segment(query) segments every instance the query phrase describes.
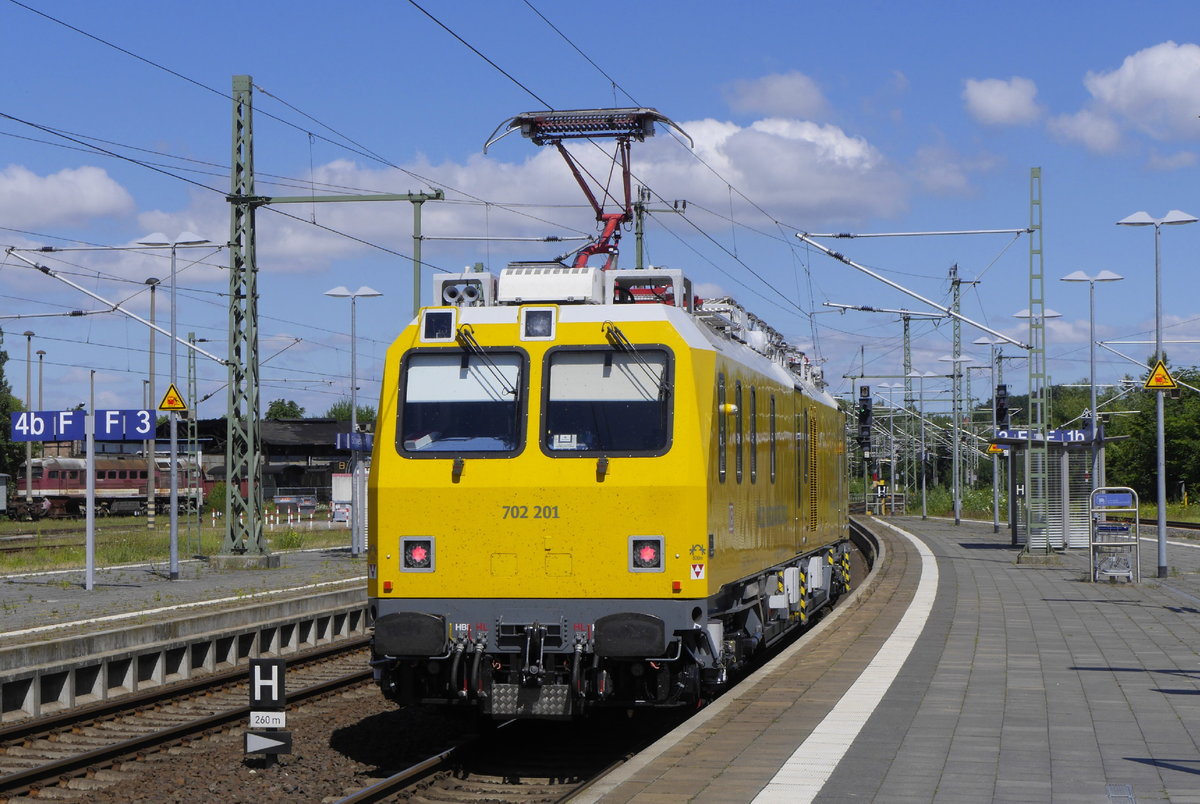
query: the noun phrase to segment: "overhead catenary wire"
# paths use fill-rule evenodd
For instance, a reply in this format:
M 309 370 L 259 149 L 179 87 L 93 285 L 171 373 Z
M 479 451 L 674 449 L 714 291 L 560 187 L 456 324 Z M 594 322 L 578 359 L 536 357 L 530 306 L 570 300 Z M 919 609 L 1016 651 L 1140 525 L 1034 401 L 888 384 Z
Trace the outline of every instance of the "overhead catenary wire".
M 479 56 L 548 109 L 553 111 L 553 106 L 546 101 L 538 94 L 519 81 L 476 48 L 468 42 L 460 35 L 413 0 L 409 0 L 410 3 L 466 47 Z M 683 215 L 683 220 L 698 233 L 736 262 L 761 282 L 766 288 L 774 289 L 774 285 L 740 258 L 736 254 L 690 220 L 687 215 Z M 530 4 L 530 8 L 571 45 L 576 51 L 580 53 L 616 86 L 617 82 L 590 59 L 564 34 Z M 775 217 L 770 215 L 763 209 L 730 183 L 725 182 L 730 188 L 770 220 L 775 221 Z M 632 175 L 650 190 L 659 201 L 665 203 L 666 199 L 635 174 Z M 811 315 L 809 311 L 805 310 L 797 303 L 787 299 L 795 311 L 807 317 Z M 697 155 L 694 157 L 720 178 L 720 174 Z M 623 93 L 636 104 L 638 100 L 630 93 L 622 88 Z M 725 271 L 718 268 L 724 274 L 733 278 Z M 744 283 L 739 283 L 748 288 Z M 762 297 L 770 301 L 767 297 Z
M 317 123 L 328 130 L 344 138 L 347 142 L 338 142 L 322 135 L 316 134 L 294 123 L 260 108 L 256 108 L 256 114 L 262 115 L 288 126 L 307 135 L 316 137 L 328 143 L 365 157 L 402 172 L 413 178 L 426 183 L 431 187 L 440 186 L 458 193 L 479 203 L 494 203 L 480 199 L 465 191 L 453 188 L 443 183 L 433 181 L 399 165 L 350 139 L 332 127 L 320 122 L 314 117 L 303 112 L 293 105 L 284 101 L 275 94 L 267 92 L 269 96 L 296 112 Z M 231 95 L 140 55 L 132 51 L 77 27 L 58 18 L 15 0 L 9 0 L 14 4 L 111 48 L 153 67 L 230 101 L 233 99 Z M 46 132 L 69 139 L 84 148 L 90 147 L 96 151 L 146 167 L 216 192 L 221 191 L 176 175 L 167 170 L 141 160 L 137 160 L 94 146 L 60 133 L 51 127 L 38 125 L 0 112 L 0 115 L 39 129 Z M 437 20 L 414 3 L 420 10 L 432 19 Z M 294 186 L 304 186 L 297 178 Z M 255 88 L 265 92 L 262 87 L 255 84 Z
M 228 94 L 186 76 L 179 72 L 166 67 L 154 61 L 141 56 L 125 48 L 119 46 L 102 38 L 89 33 L 53 16 L 37 10 L 15 0 L 10 0 L 11 2 L 54 22 L 68 28 L 127 55 L 188 82 L 220 96 L 224 98 L 231 98 Z M 411 4 L 448 33 L 483 59 L 490 65 L 508 78 L 542 104 L 547 106 L 551 106 L 535 92 L 510 74 L 455 32 L 418 4 L 410 0 Z M 137 164 L 142 164 L 146 167 L 157 170 L 185 181 L 191 181 L 171 173 L 161 168 L 111 152 L 106 149 L 96 149 L 102 152 L 106 153 L 117 158 L 122 158 Z M 402 170 L 416 178 L 425 179 L 410 171 L 408 171 L 386 160 L 383 160 L 379 155 L 369 151 L 362 151 L 361 146 L 358 152 L 373 159 L 379 160 L 392 167 Z M 277 116 L 267 113 L 268 117 L 272 118 L 298 129 L 304 132 L 304 129 Z M 270 96 L 274 98 L 299 113 L 303 114 L 310 119 L 319 122 L 311 116 L 299 111 L 296 107 L 286 103 L 274 95 Z M 745 268 L 753 273 L 769 287 L 769 283 L 746 265 L 746 264 L 738 260 Z M 325 137 L 320 138 L 324 140 L 341 147 L 349 147 L 342 143 L 337 143 Z M 401 256 L 406 256 L 392 250 L 384 248 L 383 251 Z M 340 232 L 328 227 L 323 227 L 332 232 L 345 236 L 346 233 Z M 697 227 L 695 228 L 719 246 L 716 241 Z M 360 242 L 375 247 L 380 247 L 361 239 L 356 239 Z M 341 136 L 345 136 L 331 127 L 325 125 L 325 127 Z M 310 221 L 305 221 L 297 216 L 292 216 L 287 216 L 313 225 Z M 803 314 L 808 313 L 797 305 L 793 303 L 797 310 Z M 215 188 L 208 187 L 198 182 L 192 182 L 216 192 Z M 53 130 L 48 127 L 41 128 L 49 133 L 53 133 Z M 751 201 L 739 190 L 738 192 L 739 196 Z M 86 147 L 85 143 L 75 141 L 82 146 Z M 760 206 L 753 205 L 761 211 L 763 211 Z M 281 214 L 279 210 L 271 210 Z M 429 266 L 442 271 L 435 266 Z M 306 135 L 312 132 L 305 131 Z M 432 186 L 436 182 L 430 182 Z M 471 196 L 468 194 L 464 193 L 464 195 Z M 348 150 L 354 150 L 352 147 Z
M 546 23 L 568 42 L 573 47 L 586 59 L 615 87 L 619 87 L 627 96 L 632 97 L 612 76 L 607 73 L 597 64 L 581 50 L 555 26 L 539 11 L 527 2 L 526 4 L 539 16 L 545 18 Z M 800 302 L 801 295 L 799 289 L 797 288 L 796 302 L 794 302 L 787 297 L 791 294 L 783 294 L 781 297 L 776 295 L 775 298 L 781 298 L 793 306 L 798 313 L 806 318 L 810 326 L 813 330 L 814 335 L 813 340 L 815 344 L 816 340 L 815 334 L 818 326 L 822 328 L 827 325 L 823 322 L 818 323 L 818 319 L 814 318 L 812 309 L 806 310 Z M 739 262 L 758 279 L 762 282 L 769 292 L 773 291 L 776 294 L 778 294 L 777 283 L 760 274 L 759 272 L 753 270 L 750 264 L 737 259 L 738 256 L 736 247 L 731 251 L 724 249 L 731 257 Z M 274 94 L 261 88 L 256 85 L 259 90 L 264 92 L 274 100 L 287 106 L 298 114 L 300 114 L 313 121 L 323 126 L 326 125 L 316 120 L 316 118 L 301 111 L 296 107 L 284 101 Z M 761 212 L 778 225 L 781 223 L 773 216 L 767 215 L 766 211 L 756 204 L 755 204 L 742 192 L 733 187 L 729 182 L 725 182 L 730 189 L 731 193 L 736 192 L 738 196 L 743 198 Z M 119 50 L 137 58 L 144 62 L 160 69 L 166 69 L 153 61 L 140 57 L 133 53 L 123 48 L 116 48 Z M 227 93 L 220 92 L 212 89 L 199 82 L 191 81 L 191 79 L 186 79 L 197 85 L 209 90 L 222 97 L 228 97 Z M 699 231 L 706 236 L 714 243 L 719 244 L 717 240 L 701 230 L 698 225 L 691 221 L 688 221 L 688 224 Z M 713 265 L 717 270 L 724 274 L 728 275 L 732 279 L 733 275 L 724 268 L 709 260 L 709 263 Z M 327 127 L 330 131 L 334 132 L 336 136 L 349 140 L 346 136 L 332 127 Z M 385 249 L 386 252 L 400 257 L 406 257 L 408 256 L 394 250 Z M 794 256 L 797 252 L 797 249 L 794 244 L 789 244 L 789 250 Z M 300 222 L 312 224 L 310 222 L 298 216 L 289 216 Z M 180 77 L 187 78 L 184 75 L 168 69 L 167 72 Z M 431 17 L 425 10 L 415 3 L 411 4 L 422 12 Z M 479 55 L 491 64 L 498 69 L 500 69 L 495 63 L 488 59 L 480 53 Z M 511 79 L 519 86 L 527 91 L 529 90 L 525 85 L 518 81 Z M 445 270 L 429 263 L 425 263 L 426 266 L 434 269 L 435 270 Z M 737 280 L 739 285 L 750 290 L 749 286 L 746 283 Z M 107 45 L 112 46 L 111 43 L 106 42 L 98 37 L 91 37 Z M 808 274 L 809 283 L 811 284 L 813 280 L 812 273 Z M 454 35 L 462 41 L 464 45 L 469 47 L 471 46 L 455 34 Z M 358 242 L 373 245 L 368 241 L 362 240 L 358 240 Z M 385 161 L 377 154 L 372 155 L 379 160 Z M 766 295 L 755 293 L 763 298 L 768 298 Z M 26 8 L 30 8 L 21 3 L 16 4 Z M 531 92 L 530 95 L 536 98 L 539 96 Z M 741 228 L 742 224 L 739 222 L 736 227 Z M 501 69 L 500 72 L 508 75 L 505 71 Z M 331 229 L 330 231 L 337 233 L 335 229 Z M 454 33 L 447 28 L 447 32 Z M 719 178 L 719 173 L 714 172 Z M 794 311 L 791 310 L 786 310 L 790 313 Z M 362 148 L 364 150 L 369 151 L 369 149 Z M 472 46 L 471 50 L 476 50 Z M 342 147 L 341 143 L 336 143 Z M 712 170 L 711 166 L 708 166 L 710 170 Z M 44 14 L 42 16 L 50 17 Z M 442 25 L 439 21 L 438 25 Z M 72 26 L 68 26 L 75 30 Z M 331 142 L 333 140 L 325 140 Z M 696 158 L 700 158 L 698 154 Z M 783 309 L 781 305 L 777 305 Z M 835 327 L 833 331 L 837 331 Z M 34 9 L 30 9 L 29 10 L 34 11 Z M 80 33 L 86 33 L 81 31 L 80 31 Z M 310 134 L 312 132 L 305 132 Z M 771 303 L 775 303 L 773 300 Z M 287 213 L 279 213 L 283 214 Z

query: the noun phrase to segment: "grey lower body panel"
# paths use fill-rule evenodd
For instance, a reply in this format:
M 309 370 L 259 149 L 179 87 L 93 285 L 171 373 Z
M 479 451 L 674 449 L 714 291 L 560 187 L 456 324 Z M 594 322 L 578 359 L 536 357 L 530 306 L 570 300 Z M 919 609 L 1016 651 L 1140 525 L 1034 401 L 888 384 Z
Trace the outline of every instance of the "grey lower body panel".
M 705 623 L 707 600 L 611 599 L 562 599 L 552 600 L 514 599 L 408 598 L 404 599 L 374 598 L 370 602 L 375 611 L 377 653 L 400 655 L 435 655 L 441 651 L 429 650 L 433 629 L 430 618 L 440 620 L 448 640 L 462 638 L 475 641 L 482 637 L 486 639 L 485 650 L 499 652 L 517 650 L 524 626 L 536 623 L 548 629 L 543 649 L 552 653 L 570 653 L 578 635 L 612 645 L 613 655 L 623 655 L 636 645 L 643 649 L 655 641 L 655 631 L 661 634 L 661 647 L 664 655 L 672 635 L 678 631 L 691 631 Z

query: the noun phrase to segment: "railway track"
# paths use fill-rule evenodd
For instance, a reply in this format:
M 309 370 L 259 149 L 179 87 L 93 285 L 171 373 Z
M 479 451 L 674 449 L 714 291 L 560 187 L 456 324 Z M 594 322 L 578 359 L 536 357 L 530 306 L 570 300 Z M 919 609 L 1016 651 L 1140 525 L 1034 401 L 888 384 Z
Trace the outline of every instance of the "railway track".
M 309 653 L 309 669 L 299 667 L 300 656 L 289 661 L 287 727 L 293 734 L 294 752 L 271 760 L 243 753 L 242 736 L 249 712 L 246 670 L 240 669 L 223 679 L 224 686 L 212 688 L 215 678 L 162 689 L 136 703 L 129 698 L 0 730 L 0 803 L 24 796 L 116 804 L 134 801 L 253 801 L 263 804 L 317 800 L 355 802 L 391 800 L 457 802 L 509 801 L 564 802 L 688 718 L 693 710 L 664 713 L 645 711 L 630 719 L 623 711 L 607 712 L 581 722 L 520 721 L 483 727 L 470 712 L 418 707 L 391 710 L 370 681 L 364 654 L 345 654 L 342 662 L 318 664 Z M 875 553 L 854 524 L 851 535 L 861 551 L 855 551 L 854 575 L 858 583 Z
M 392 800 L 427 802 L 566 802 L 688 719 L 694 710 L 674 712 L 639 712 L 637 718 L 628 719 L 624 713 L 606 713 L 579 723 L 549 723 L 541 721 L 510 721 L 484 733 L 464 739 L 461 744 L 432 755 L 338 800 L 338 804 L 364 804 Z M 861 522 L 851 521 L 851 537 L 855 544 L 855 584 L 862 581 L 877 556 L 877 544 Z
M 1192 522 L 1167 520 L 1165 523 L 1166 527 L 1181 530 L 1200 531 L 1200 523 Z M 1138 519 L 1139 525 L 1145 527 L 1157 527 L 1157 519 L 1143 517 Z M 1115 516 L 1108 519 L 1120 521 L 1130 521 L 1128 517 L 1123 517 Z
M 140 695 L 127 696 L 112 704 L 79 709 L 0 730 L 0 801 L 16 796 L 35 795 L 43 788 L 61 786 L 76 790 L 95 790 L 122 781 L 121 764 L 246 721 L 250 712 L 248 675 L 245 668 Z M 365 669 L 367 653 L 364 637 L 290 658 L 287 675 L 288 701 L 293 705 L 371 682 L 370 670 Z
M 0 554 L 11 554 L 28 553 L 39 550 L 78 549 L 86 548 L 86 543 L 82 541 L 61 542 L 28 541 L 20 543 L 6 543 L 0 544 Z
M 397 795 L 410 802 L 480 802 L 517 801 L 548 804 L 566 801 L 673 729 L 694 713 L 690 710 L 672 713 L 643 713 L 631 720 L 623 713 L 590 718 L 582 723 L 548 723 L 540 721 L 509 721 L 475 734 L 466 735 L 457 745 L 436 753 L 338 800 L 338 804 L 366 804 L 390 800 Z

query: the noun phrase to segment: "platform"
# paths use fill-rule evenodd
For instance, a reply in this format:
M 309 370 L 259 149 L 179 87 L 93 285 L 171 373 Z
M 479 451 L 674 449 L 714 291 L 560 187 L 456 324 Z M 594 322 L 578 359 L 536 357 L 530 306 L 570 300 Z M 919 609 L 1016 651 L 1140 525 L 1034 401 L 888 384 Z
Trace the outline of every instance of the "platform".
M 165 562 L 96 569 L 93 590 L 84 589 L 85 573 L 81 569 L 0 575 L 0 648 L 22 642 L 36 642 L 89 630 L 117 628 L 134 621 L 164 620 L 201 611 L 295 597 L 352 586 L 362 587 L 365 602 L 366 556 L 352 557 L 347 547 L 276 552 L 281 566 L 271 568 L 217 569 L 201 558 L 181 560 L 179 578 L 171 581 Z
M 991 523 L 896 517 L 874 522 L 886 548 L 875 575 L 842 608 L 749 681 L 589 789 L 578 801 L 628 802 L 1088 802 L 1200 802 L 1200 546 L 1172 541 L 1167 548 L 1171 577 L 1116 584 L 1088 582 L 1087 555 L 1067 553 L 1059 564 L 1018 564 L 1007 532 L 993 533 Z

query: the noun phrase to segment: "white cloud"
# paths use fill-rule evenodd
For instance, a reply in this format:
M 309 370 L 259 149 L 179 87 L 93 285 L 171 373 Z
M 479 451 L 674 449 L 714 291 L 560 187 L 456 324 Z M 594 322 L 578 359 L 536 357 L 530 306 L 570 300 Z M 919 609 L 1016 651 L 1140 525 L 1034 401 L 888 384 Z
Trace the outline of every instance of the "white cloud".
M 747 196 L 779 219 L 815 230 L 898 213 L 907 203 L 907 180 L 871 143 L 836 126 L 782 118 L 767 118 L 746 126 L 713 119 L 680 122 L 695 142 L 695 153 L 663 133 L 633 147 L 634 182 L 648 186 L 664 200 L 687 199 L 696 225 L 710 228 L 715 221 L 699 208 L 712 209 L 748 221 L 762 218 L 738 194 Z M 446 192 L 446 201 L 431 201 L 423 205 L 424 259 L 435 268 L 453 271 L 482 258 L 494 266 L 515 258 L 552 258 L 583 246 L 582 239 L 555 243 L 455 241 L 436 238 L 594 236 L 598 228 L 593 213 L 558 153 L 550 147 L 536 148 L 514 139 L 494 148 L 490 154 L 433 164 L 419 157 L 398 169 L 378 169 L 342 159 L 316 167 L 315 182 L 358 188 L 359 192 L 405 193 L 432 189 L 418 175 Z M 259 269 L 270 274 L 306 274 L 324 271 L 338 260 L 366 258 L 405 265 L 412 252 L 412 204 L 392 202 L 290 205 L 257 213 Z M 229 211 L 222 199 L 196 193 L 184 210 L 148 210 L 136 216 L 138 231 L 194 232 L 223 243 Z M 97 269 L 139 282 L 149 275 L 166 276 L 161 256 L 136 252 L 105 253 L 91 260 Z M 590 175 L 612 182 L 610 193 L 620 194 L 619 171 L 612 172 L 610 143 L 573 142 L 568 145 Z M 187 267 L 186 282 L 227 281 L 225 252 L 210 258 L 211 267 Z M 394 251 L 396 256 L 373 248 L 373 243 Z M 632 253 L 632 236 L 622 244 Z M 314 214 L 319 228 L 307 223 Z M 617 208 L 610 198 L 605 208 Z
M 1080 142 L 1095 153 L 1111 153 L 1120 148 L 1125 131 L 1137 131 L 1155 140 L 1166 141 L 1200 138 L 1200 121 L 1196 118 L 1200 105 L 1200 45 L 1167 41 L 1127 56 L 1119 68 L 1106 72 L 1088 71 L 1083 82 L 1091 96 L 1090 102 L 1075 114 L 1054 117 L 1047 123 L 1051 133 L 1063 139 Z M 1150 167 L 1161 170 L 1171 170 L 1195 164 L 1196 156 L 1186 151 L 1166 157 L 1153 151 L 1150 157 Z
M 1149 159 L 1149 166 L 1156 170 L 1169 171 L 1194 166 L 1200 161 L 1196 153 L 1191 151 L 1181 151 L 1171 154 L 1162 154 L 1155 150 L 1151 152 Z
M 732 295 L 725 287 L 717 283 L 705 282 L 700 282 L 695 284 L 693 291 L 696 296 L 700 298 L 706 299 L 727 297 Z
M 1051 133 L 1064 140 L 1079 142 L 1095 153 L 1113 153 L 1118 147 L 1121 140 L 1121 132 L 1117 122 L 1111 117 L 1100 111 L 1089 109 L 1083 109 L 1072 115 L 1062 115 L 1050 119 L 1047 124 Z
M 660 135 L 633 148 L 634 181 L 648 186 L 668 201 L 684 198 L 697 205 L 728 212 L 732 185 L 735 216 L 751 215 L 740 191 L 779 218 L 816 226 L 892 214 L 904 208 L 906 184 L 874 145 L 835 126 L 773 117 L 746 126 L 710 119 L 680 123 L 695 142 L 695 155 L 668 136 Z M 530 154 L 529 149 L 497 148 L 489 155 L 433 165 L 421 160 L 405 167 L 447 189 L 447 202 L 426 202 L 422 211 L 423 231 L 429 237 L 591 235 L 596 231 L 594 215 L 558 154 L 551 148 L 536 149 L 520 163 L 502 160 L 510 154 Z M 278 216 L 260 213 L 259 253 L 272 255 L 266 270 L 316 271 L 330 259 L 371 253 L 362 245 Z M 320 224 L 411 254 L 411 206 L 405 202 L 319 205 L 315 213 Z M 317 168 L 317 181 L 372 191 L 403 193 L 421 189 L 419 181 L 398 170 L 373 170 L 342 160 Z M 446 270 L 457 270 L 459 258 L 479 259 L 479 242 L 427 241 L 424 256 Z M 592 176 L 607 178 L 612 168 L 605 154 L 588 143 L 573 143 L 568 146 Z M 530 255 L 530 242 L 493 242 L 486 251 L 491 258 Z M 307 219 L 311 210 L 295 204 L 286 211 Z M 570 241 L 553 247 L 564 253 L 582 244 Z M 619 181 L 615 179 L 610 191 L 619 194 Z
M 1200 135 L 1200 122 L 1196 119 L 1200 106 L 1200 45 L 1167 41 L 1143 50 L 1125 58 L 1120 68 L 1109 72 L 1089 72 L 1083 81 L 1099 108 L 1120 117 L 1131 127 L 1159 140 L 1194 138 Z
M 786 73 L 768 75 L 757 79 L 735 81 L 723 87 L 723 94 L 731 109 L 738 112 L 763 114 L 773 116 L 800 118 L 821 117 L 828 113 L 828 103 L 815 81 L 802 73 L 793 71 Z
M 997 79 L 966 79 L 963 95 L 968 113 L 979 122 L 988 125 L 1026 125 L 1034 122 L 1041 116 L 1042 110 L 1035 101 L 1037 90 L 1035 83 L 1027 78 L 1015 76 L 1007 80 Z
M 971 174 L 989 171 L 997 165 L 997 159 L 988 155 L 973 157 L 966 157 L 944 145 L 933 145 L 919 149 L 915 158 L 913 168 L 917 181 L 927 190 L 934 193 L 949 195 L 964 195 L 972 190 L 970 179 Z
M 851 136 L 837 126 L 769 117 L 744 128 L 709 120 L 684 124 L 684 128 L 695 138 L 697 154 L 730 184 L 781 219 L 792 219 L 804 225 L 829 224 L 836 221 L 859 220 L 871 215 L 889 215 L 898 212 L 905 205 L 906 187 L 878 150 L 863 138 Z M 655 187 L 665 187 L 672 197 L 685 197 L 723 210 L 729 203 L 729 188 L 693 156 L 660 140 L 644 150 L 646 167 L 638 169 Z
M 111 217 L 129 214 L 134 208 L 133 200 L 129 193 L 100 168 L 90 167 L 63 170 L 47 176 L 40 176 L 22 166 L 12 165 L 0 172 L 0 217 L 8 226 L 16 228 L 33 228 L 81 222 L 93 217 Z
M 1061 319 L 1050 319 L 1046 321 L 1046 327 L 1049 334 L 1053 336 L 1053 344 L 1063 344 L 1088 343 L 1090 336 L 1090 321 L 1086 318 L 1073 320 Z M 1027 326 L 1022 332 L 1022 337 L 1028 338 L 1028 331 Z M 1097 335 L 1101 334 L 1098 329 Z

